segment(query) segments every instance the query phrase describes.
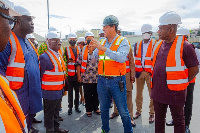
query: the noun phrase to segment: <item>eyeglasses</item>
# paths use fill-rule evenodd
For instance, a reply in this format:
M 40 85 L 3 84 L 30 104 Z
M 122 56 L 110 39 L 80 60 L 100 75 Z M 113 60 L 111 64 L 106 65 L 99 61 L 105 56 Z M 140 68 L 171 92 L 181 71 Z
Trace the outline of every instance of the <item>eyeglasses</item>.
M 5 14 L 0 12 L 0 16 L 3 17 L 3 18 L 13 22 L 14 22 L 18 21 L 14 18 Z
M 4 18 L 5 19 L 9 20 L 10 21 L 16 22 L 16 19 L 12 17 L 0 12 L 0 16 Z M 9 8 L 5 6 L 6 5 L 1 2 L 0 3 L 0 8 L 2 8 L 4 10 L 9 10 Z

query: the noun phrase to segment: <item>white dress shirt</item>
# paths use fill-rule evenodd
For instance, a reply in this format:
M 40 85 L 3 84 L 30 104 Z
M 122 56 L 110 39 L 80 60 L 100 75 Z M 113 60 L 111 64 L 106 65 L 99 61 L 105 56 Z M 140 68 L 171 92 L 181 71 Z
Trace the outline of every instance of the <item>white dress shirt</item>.
M 148 43 L 144 43 L 144 40 L 143 43 L 143 49 L 142 62 L 142 66 L 144 69 L 144 65 L 146 64 L 144 64 L 147 51 L 148 47 L 150 43 L 150 40 Z
M 60 60 L 59 52 L 55 52 L 55 51 L 49 48 L 50 52 L 51 50 L 55 56 L 56 56 L 60 63 L 61 63 L 61 58 Z

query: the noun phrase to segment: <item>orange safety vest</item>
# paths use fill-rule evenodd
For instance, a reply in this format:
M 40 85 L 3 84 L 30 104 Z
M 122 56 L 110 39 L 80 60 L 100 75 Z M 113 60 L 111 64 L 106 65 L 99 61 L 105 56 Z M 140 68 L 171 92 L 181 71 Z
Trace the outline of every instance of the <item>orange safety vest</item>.
M 68 68 L 68 75 L 70 76 L 74 76 L 75 75 L 76 67 L 75 69 L 75 64 L 77 60 L 77 58 L 75 59 L 74 53 L 73 52 L 71 46 L 67 47 L 66 47 L 68 59 L 72 58 L 73 60 L 73 62 L 68 62 L 67 66 Z M 81 51 L 80 47 L 77 46 L 75 47 L 77 51 L 77 56 L 78 58 L 79 51 Z
M 60 62 L 51 50 L 47 50 L 49 51 L 46 51 L 46 53 L 49 57 L 54 67 L 52 70 L 46 70 L 43 75 L 42 78 L 42 89 L 45 90 L 51 90 L 51 91 L 55 90 L 59 90 L 63 89 L 63 88 L 65 84 L 65 65 L 61 55 L 59 53 L 59 55 L 61 62 L 60 64 Z
M 126 63 L 124 62 L 125 63 L 116 62 L 116 61 L 111 59 L 107 56 L 106 56 L 104 51 L 100 51 L 99 49 L 99 56 L 98 73 L 99 75 L 108 76 L 116 76 L 125 75 L 126 73 Z M 117 50 L 120 45 L 120 44 L 124 38 L 120 36 L 118 36 L 114 41 L 110 48 L 110 50 L 114 51 L 118 51 Z M 101 44 L 104 46 L 106 42 L 106 39 L 103 40 Z
M 153 39 L 151 39 L 150 44 L 148 46 L 145 58 L 144 65 L 144 69 L 142 66 L 142 61 L 141 63 L 142 58 L 142 54 L 141 56 L 142 50 L 142 44 L 143 40 L 141 40 L 139 44 L 139 42 L 137 42 L 136 47 L 135 64 L 135 71 L 138 72 L 142 72 L 143 70 L 147 72 L 151 73 L 151 69 L 152 63 L 151 58 L 152 54 L 152 50 L 154 43 L 155 45 L 155 40 Z
M 170 49 L 167 57 L 166 66 L 167 84 L 167 85 L 170 90 L 177 91 L 185 90 L 187 87 L 189 83 L 188 80 L 188 70 L 184 63 L 182 56 L 183 54 L 183 45 L 185 40 L 184 39 L 182 36 L 177 36 L 174 41 Z M 153 51 L 152 71 L 152 78 L 153 76 L 153 71 L 157 56 L 159 50 L 161 45 L 162 45 L 163 41 L 161 40 L 155 44 Z
M 11 54 L 9 58 L 9 62 L 7 68 L 6 74 L 6 78 L 8 79 L 10 84 L 10 88 L 14 90 L 19 89 L 22 87 L 24 78 L 24 70 L 25 64 L 24 55 L 21 46 L 17 37 L 14 32 L 11 32 L 11 35 L 9 40 L 11 45 Z M 37 55 L 38 55 L 36 50 L 34 46 L 30 43 L 33 48 L 35 51 Z
M 9 83 L 7 79 L 0 75 L 0 85 L 3 91 L 4 96 L 6 99 L 7 100 L 3 100 L 0 96 L 0 106 L 1 104 L 0 112 L 0 116 L 2 119 L 6 132 L 7 133 L 20 133 L 25 132 L 24 128 L 25 126 L 25 122 L 24 124 L 25 118 L 24 113 L 22 111 L 16 100 L 11 91 L 9 87 Z
M 189 82 L 190 83 L 195 83 L 196 79 L 196 77 Z M 186 37 L 183 35 L 183 38 L 186 40 L 184 41 L 188 41 Z
M 130 55 L 127 55 L 128 60 L 125 61 L 126 65 L 126 73 L 127 73 L 131 71 L 130 66 L 130 61 L 128 57 Z M 130 46 L 130 48 L 131 50 L 131 46 L 130 41 L 128 41 Z M 130 52 L 130 51 L 129 50 L 129 52 Z
M 82 52 L 82 57 L 81 68 L 81 72 L 84 73 L 86 69 L 87 62 L 88 56 L 88 45 L 87 45 L 83 47 Z
M 58 51 L 63 58 L 64 55 L 64 47 L 62 45 Z

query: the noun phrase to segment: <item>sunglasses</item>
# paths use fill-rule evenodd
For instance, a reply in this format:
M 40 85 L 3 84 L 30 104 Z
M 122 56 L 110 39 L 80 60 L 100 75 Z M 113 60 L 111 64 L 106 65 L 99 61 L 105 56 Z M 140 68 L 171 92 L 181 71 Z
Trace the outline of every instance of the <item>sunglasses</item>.
M 3 17 L 3 18 L 13 22 L 14 22 L 18 21 L 14 18 L 5 14 L 0 12 L 0 16 Z
M 16 19 L 12 17 L 0 12 L 0 16 L 4 18 L 5 19 L 6 19 L 10 21 L 16 22 Z M 4 10 L 9 10 L 9 8 L 5 6 L 5 3 L 4 5 L 1 1 L 0 4 L 0 8 Z

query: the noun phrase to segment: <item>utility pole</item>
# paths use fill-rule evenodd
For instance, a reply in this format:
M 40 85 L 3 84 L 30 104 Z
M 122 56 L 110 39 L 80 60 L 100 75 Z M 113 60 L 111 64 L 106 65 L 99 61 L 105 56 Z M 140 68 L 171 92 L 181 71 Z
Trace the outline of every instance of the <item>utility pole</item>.
M 70 29 L 70 34 L 71 32 L 71 26 L 68 25 Z
M 48 30 L 49 28 L 49 0 L 47 0 L 47 8 L 48 20 Z

